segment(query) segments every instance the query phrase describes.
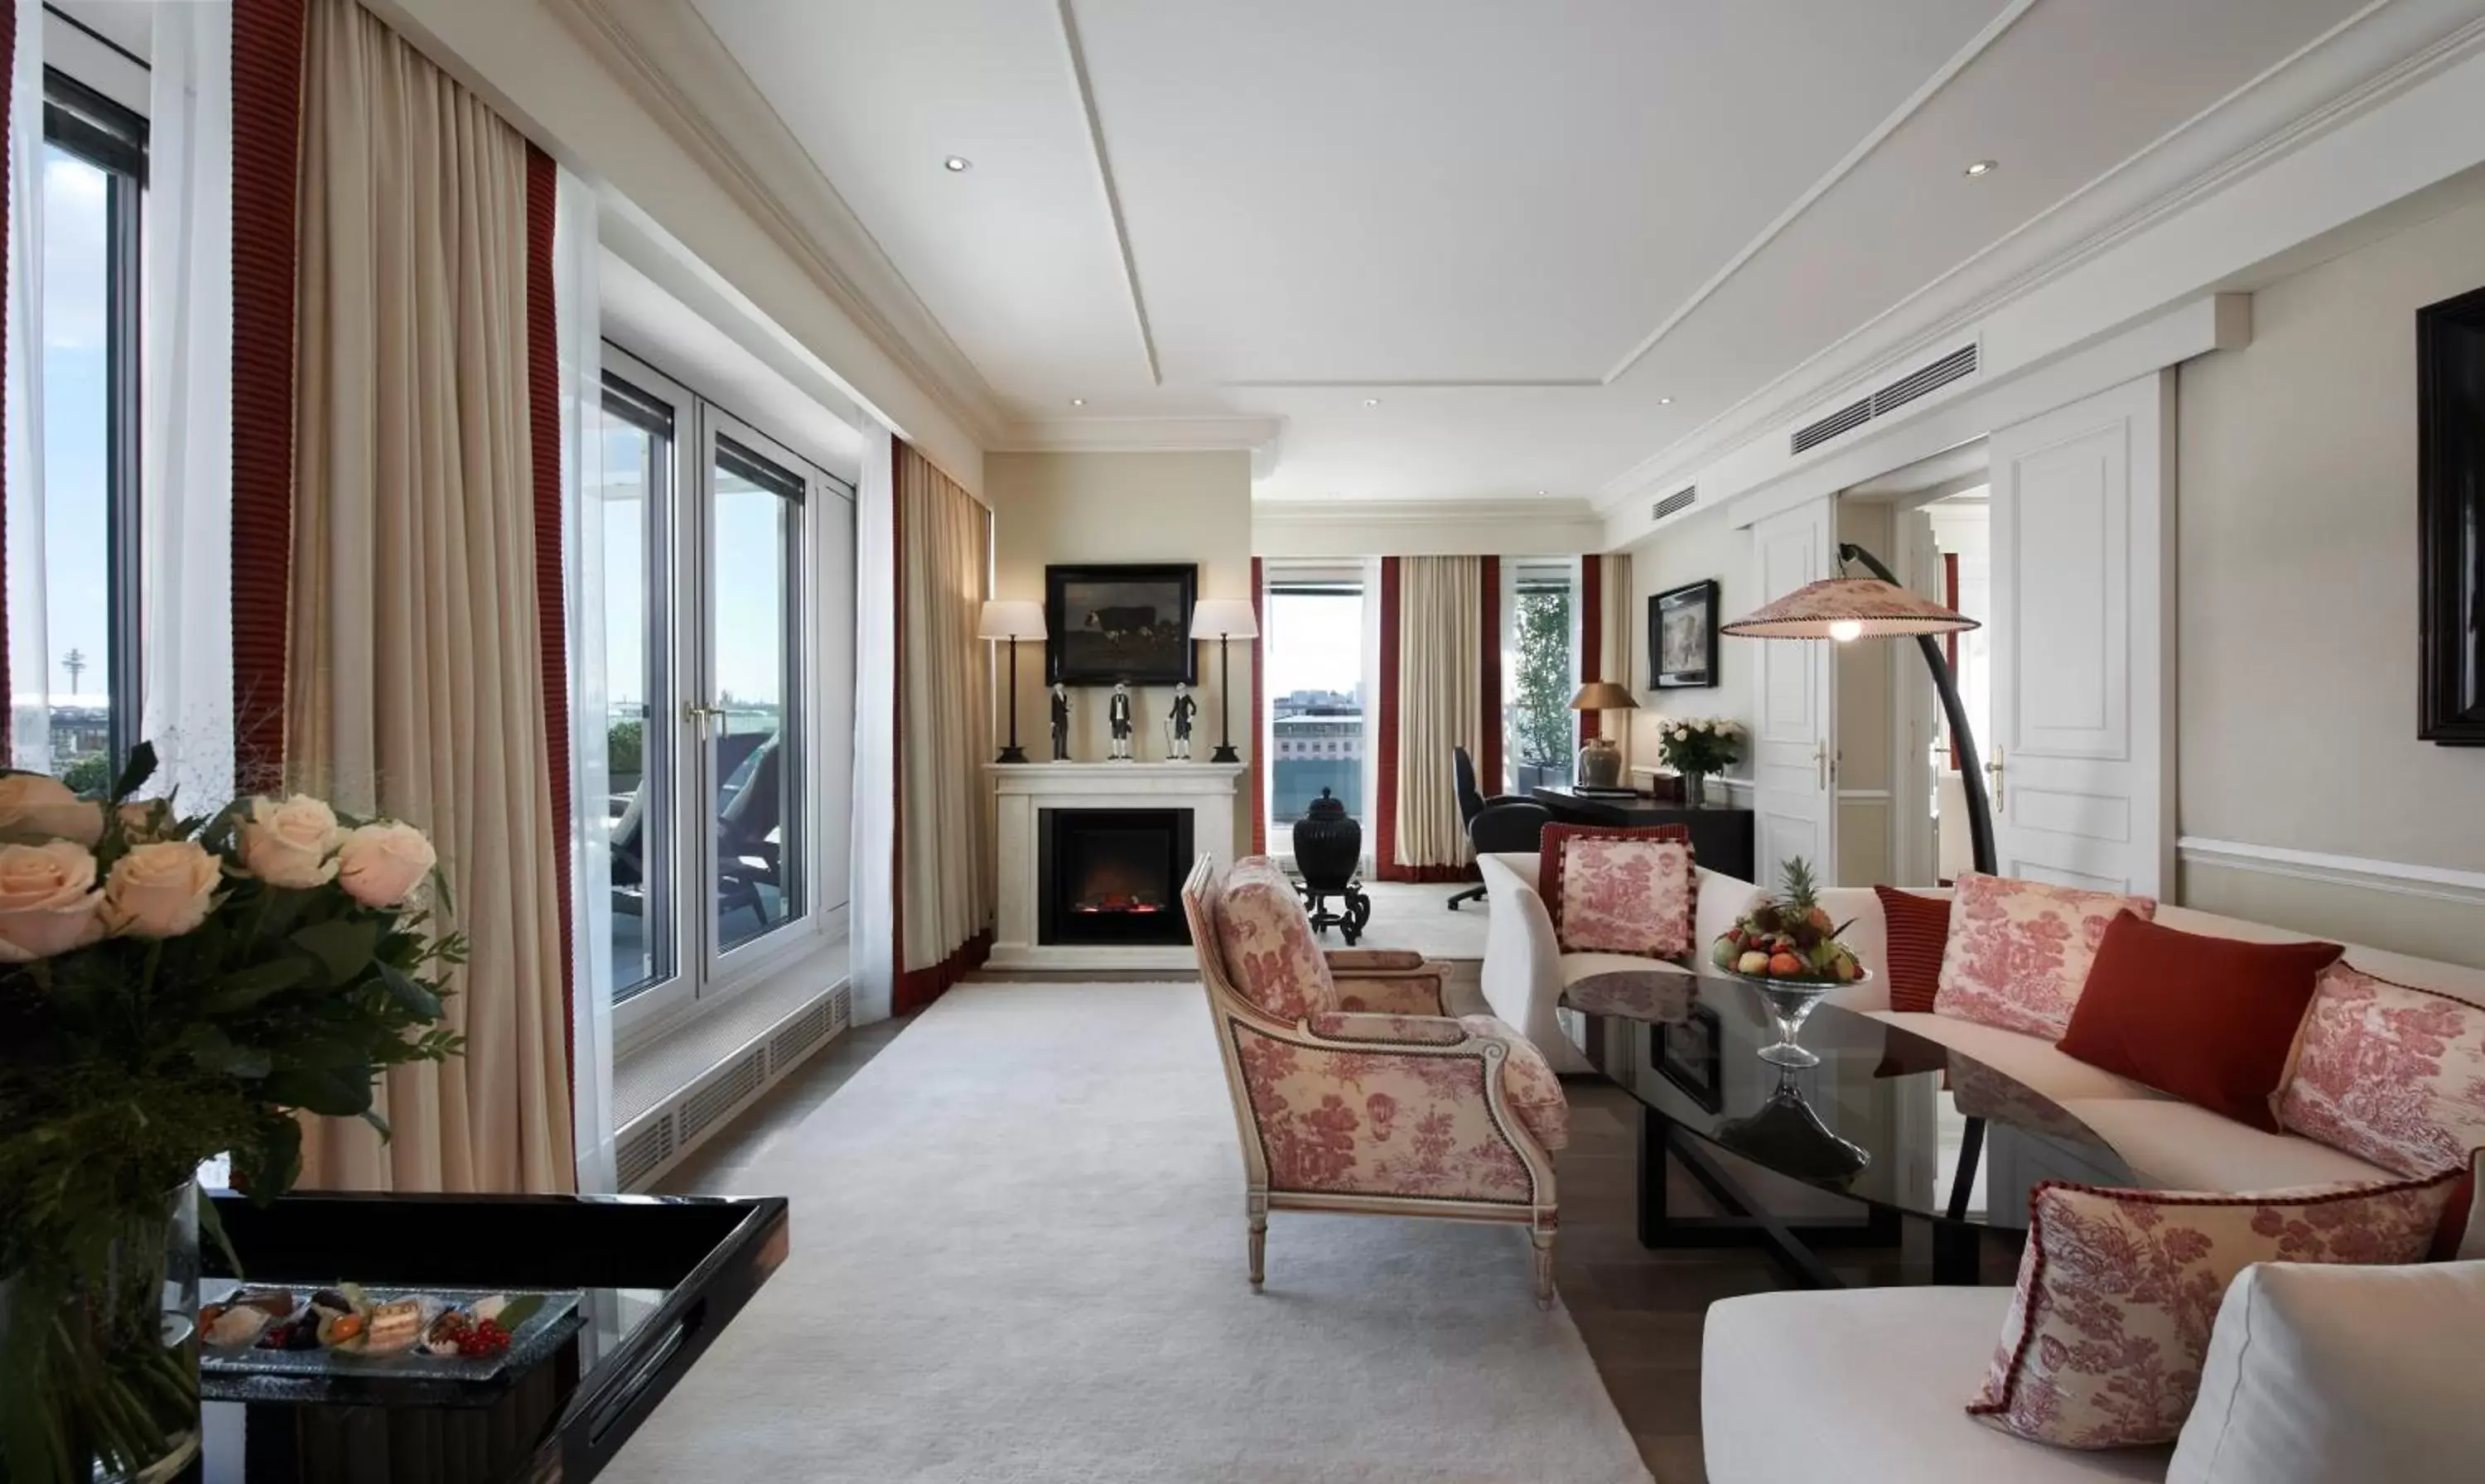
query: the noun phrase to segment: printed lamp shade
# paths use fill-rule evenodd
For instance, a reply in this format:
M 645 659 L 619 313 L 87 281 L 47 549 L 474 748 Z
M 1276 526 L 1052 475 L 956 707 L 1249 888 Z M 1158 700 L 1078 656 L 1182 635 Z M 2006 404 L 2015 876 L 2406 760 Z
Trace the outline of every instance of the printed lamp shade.
M 1758 638 L 1829 638 L 1843 641 L 1868 636 L 1901 636 L 1949 634 L 1977 629 L 1979 622 L 1910 591 L 1879 579 L 1841 577 L 1815 581 L 1720 628 L 1724 634 Z

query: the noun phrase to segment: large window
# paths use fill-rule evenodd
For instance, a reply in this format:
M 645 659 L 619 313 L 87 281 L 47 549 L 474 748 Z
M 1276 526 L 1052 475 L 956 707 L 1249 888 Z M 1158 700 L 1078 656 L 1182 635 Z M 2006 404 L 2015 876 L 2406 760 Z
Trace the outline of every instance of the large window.
M 1270 720 L 1262 755 L 1269 759 L 1268 798 L 1270 849 L 1284 851 L 1292 826 L 1325 789 L 1345 802 L 1349 815 L 1366 823 L 1368 849 L 1370 821 L 1365 796 L 1373 692 L 1366 667 L 1366 601 L 1370 583 L 1359 565 L 1331 569 L 1273 567 L 1267 572 L 1263 607 L 1264 677 Z
M 139 679 L 137 574 L 140 381 L 140 215 L 146 170 L 146 121 L 56 71 L 46 78 L 42 193 L 41 336 L 44 693 L 50 714 L 48 768 L 77 790 L 100 790 L 135 738 Z
M 1501 786 L 1520 793 L 1539 785 L 1570 782 L 1577 745 L 1575 715 L 1568 705 L 1576 688 L 1576 560 L 1513 558 L 1504 562 L 1505 663 L 1504 711 L 1506 780 L 1485 780 L 1486 793 Z
M 602 685 L 610 788 L 602 809 L 610 862 L 612 990 L 624 1041 L 816 950 L 842 933 L 847 904 L 845 797 L 851 774 L 854 491 L 765 433 L 616 348 L 608 346 L 601 445 Z

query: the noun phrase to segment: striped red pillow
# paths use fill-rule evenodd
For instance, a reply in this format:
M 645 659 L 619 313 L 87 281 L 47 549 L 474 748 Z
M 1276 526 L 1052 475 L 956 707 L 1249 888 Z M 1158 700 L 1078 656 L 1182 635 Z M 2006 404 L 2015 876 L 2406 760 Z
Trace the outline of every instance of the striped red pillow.
M 1887 977 L 1891 1010 L 1898 1012 L 1932 1013 L 1950 928 L 1951 903 L 1948 899 L 1930 898 L 1878 884 L 1874 888 L 1883 908 L 1887 929 Z

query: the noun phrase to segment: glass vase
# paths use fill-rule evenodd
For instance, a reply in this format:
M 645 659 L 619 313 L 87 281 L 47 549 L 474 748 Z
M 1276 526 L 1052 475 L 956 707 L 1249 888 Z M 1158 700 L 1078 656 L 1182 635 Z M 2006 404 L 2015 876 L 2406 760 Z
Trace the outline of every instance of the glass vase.
M 1685 769 L 1681 771 L 1683 806 L 1688 809 L 1699 809 L 1705 806 L 1705 797 L 1707 774 L 1700 770 Z
M 25 1484 L 157 1484 L 172 1479 L 196 1457 L 201 1444 L 197 1336 L 201 1271 L 196 1185 L 188 1180 L 160 1199 L 123 1213 L 93 1251 L 40 1255 L 0 1282 L 0 1348 L 12 1389 L 26 1388 L 0 1412 L 0 1477 Z

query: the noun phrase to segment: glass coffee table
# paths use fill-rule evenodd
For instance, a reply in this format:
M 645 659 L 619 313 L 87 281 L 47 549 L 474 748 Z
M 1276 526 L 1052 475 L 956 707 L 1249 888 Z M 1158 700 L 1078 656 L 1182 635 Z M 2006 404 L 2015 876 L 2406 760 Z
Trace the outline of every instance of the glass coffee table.
M 1822 1003 L 1801 1026 L 1799 1044 L 1819 1058 L 1811 1067 L 1777 1066 L 1759 1054 L 1780 1036 L 1758 988 L 1747 981 L 1708 972 L 1653 969 L 1591 976 L 1568 987 L 1561 1001 L 1566 1028 L 1601 1073 L 1642 1103 L 1638 1235 L 1651 1248 L 1760 1243 L 1809 1286 L 1841 1286 L 1818 1252 L 1836 1246 L 1898 1246 L 1910 1221 L 1928 1225 L 1934 1282 L 1978 1283 L 1984 1229 L 2025 1230 L 2030 1189 L 2048 1178 L 2117 1187 L 2140 1183 L 2109 1145 L 2050 1098 L 1984 1063 L 1871 1015 Z M 1720 1151 L 1772 1174 L 1861 1203 L 1857 1216 L 1816 1221 L 1773 1215 L 1746 1188 Z M 1668 1157 L 1680 1163 L 1728 1214 L 1681 1217 L 1667 1210 Z

